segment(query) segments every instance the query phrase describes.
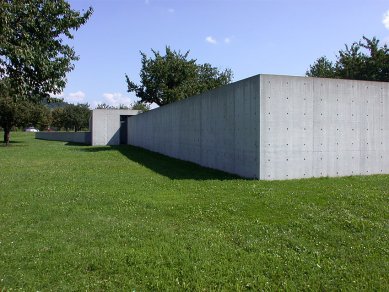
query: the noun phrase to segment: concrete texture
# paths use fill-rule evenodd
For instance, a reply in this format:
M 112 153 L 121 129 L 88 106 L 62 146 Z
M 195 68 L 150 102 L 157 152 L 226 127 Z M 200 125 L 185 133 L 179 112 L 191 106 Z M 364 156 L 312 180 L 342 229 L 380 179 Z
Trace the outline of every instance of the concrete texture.
M 128 119 L 128 130 L 129 144 L 141 147 L 173 157 L 194 162 L 207 167 L 218 169 L 245 177 L 269 180 L 329 176 L 336 176 L 389 173 L 389 83 L 270 75 L 258 75 L 182 101 L 174 103 Z
M 312 177 L 357 175 L 389 173 L 389 83 L 346 80 L 281 76 L 261 75 L 260 110 L 260 151 L 261 155 L 260 172 L 260 179 L 280 179 Z
M 76 143 L 89 144 L 91 143 L 91 133 L 89 132 L 39 132 L 35 133 L 35 139 L 52 140 L 70 142 Z
M 259 177 L 259 91 L 259 77 L 253 77 L 208 92 L 198 96 L 193 97 L 155 109 L 151 111 L 129 118 L 128 127 L 129 144 L 141 147 L 173 157 L 194 162 L 203 166 L 217 169 L 247 177 L 254 178 Z
M 120 127 L 121 125 L 120 120 L 120 116 L 129 116 L 136 115 L 140 112 L 136 110 L 103 109 L 96 109 L 92 111 L 91 122 L 90 129 L 91 127 L 92 136 L 91 145 L 116 145 L 120 144 Z

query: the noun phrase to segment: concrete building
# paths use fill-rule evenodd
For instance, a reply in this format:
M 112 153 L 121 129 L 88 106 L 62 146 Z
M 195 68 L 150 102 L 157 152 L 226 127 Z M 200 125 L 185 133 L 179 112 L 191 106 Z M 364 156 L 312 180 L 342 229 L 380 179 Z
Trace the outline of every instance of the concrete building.
M 90 130 L 91 128 L 91 145 L 112 145 L 127 144 L 127 127 L 128 117 L 136 115 L 140 112 L 136 110 L 118 109 L 96 109 L 91 111 Z
M 128 118 L 128 143 L 173 157 L 194 162 L 203 166 L 218 169 L 245 177 L 268 180 L 331 176 L 339 176 L 389 173 L 389 83 L 332 79 L 267 75 L 257 75 L 169 105 L 135 116 Z

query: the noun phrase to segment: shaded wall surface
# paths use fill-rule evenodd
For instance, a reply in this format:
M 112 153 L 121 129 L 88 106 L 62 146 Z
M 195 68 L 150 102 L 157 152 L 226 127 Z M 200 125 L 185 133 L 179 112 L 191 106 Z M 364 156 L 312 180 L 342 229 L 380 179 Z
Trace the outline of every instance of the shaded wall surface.
M 89 132 L 39 132 L 35 133 L 35 138 L 39 139 L 50 140 L 62 141 L 69 142 L 86 144 L 90 144 L 91 142 L 91 133 Z
M 173 157 L 194 162 L 201 165 L 240 175 L 244 177 L 270 180 L 313 177 L 389 173 L 389 83 L 270 75 L 258 75 L 151 111 L 137 116 L 130 117 L 128 123 L 129 144 L 141 147 Z
M 259 98 L 259 77 L 253 77 L 178 102 L 170 104 L 136 116 L 129 117 L 128 130 L 129 144 L 141 147 L 173 157 L 194 162 L 203 166 L 217 169 L 247 177 L 254 178 L 259 176 Z

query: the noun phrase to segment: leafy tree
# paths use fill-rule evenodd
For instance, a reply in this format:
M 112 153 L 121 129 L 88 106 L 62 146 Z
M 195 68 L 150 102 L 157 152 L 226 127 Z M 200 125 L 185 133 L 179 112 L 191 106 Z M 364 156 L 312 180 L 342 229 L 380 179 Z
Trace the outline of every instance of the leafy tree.
M 307 76 L 318 77 L 327 77 L 347 79 L 382 81 L 389 81 L 389 49 L 387 45 L 380 46 L 377 38 L 368 39 L 366 36 L 361 41 L 355 42 L 350 46 L 346 45 L 344 50 L 340 50 L 335 63 L 330 62 L 326 57 L 321 57 L 312 65 L 306 73 Z
M 25 107 L 22 101 L 32 102 L 38 104 L 44 100 L 52 100 L 50 94 L 61 93 L 66 83 L 66 74 L 74 69 L 73 61 L 79 60 L 73 48 L 63 41 L 74 37 L 72 31 L 76 30 L 88 20 L 92 13 L 91 7 L 84 14 L 71 9 L 70 4 L 64 0 L 0 0 L 0 89 L 3 106 L 0 113 L 2 119 L 7 120 L 7 125 L 15 125 L 19 123 L 16 112 Z M 5 131 L 6 142 L 8 145 L 10 127 L 6 126 Z
M 137 110 L 142 112 L 146 112 L 150 110 L 150 106 L 148 104 L 140 102 L 141 101 L 139 101 L 132 104 L 131 109 L 133 110 Z
M 140 102 L 145 103 L 155 103 L 160 106 L 195 95 L 199 94 L 205 91 L 230 83 L 232 79 L 232 71 L 228 69 L 221 71 L 207 63 L 205 64 L 197 64 L 195 59 L 188 59 L 189 51 L 184 54 L 177 52 L 166 46 L 165 55 L 161 55 L 158 51 L 152 50 L 154 56 L 149 59 L 145 53 L 140 52 L 142 57 L 142 68 L 140 72 L 141 85 L 134 84 L 126 74 L 126 79 L 128 87 L 128 92 L 135 92 L 136 96 L 140 98 Z
M 101 103 L 103 104 L 98 104 L 96 108 L 97 109 L 115 109 L 115 107 L 107 104 L 105 103 Z
M 46 128 L 50 123 L 51 118 L 49 109 L 45 105 L 41 104 L 34 103 L 26 100 L 19 101 L 17 102 L 2 91 L 2 94 L 0 94 L 0 125 L 4 131 L 4 143 L 8 146 L 10 139 L 10 132 L 13 127 L 21 127 L 33 125 L 41 129 Z
M 105 103 L 99 104 L 97 105 L 96 109 L 125 109 L 138 110 L 142 112 L 145 112 L 150 110 L 150 106 L 147 104 L 137 101 L 129 106 L 123 105 L 125 104 L 121 104 L 118 106 L 112 106 Z
M 124 104 L 120 104 L 118 107 L 118 109 L 122 109 L 125 110 L 130 109 L 130 107 Z
M 316 60 L 314 64 L 310 66 L 309 70 L 306 73 L 307 76 L 312 77 L 334 78 L 336 78 L 336 68 L 332 62 L 328 60 L 325 56 L 323 56 Z
M 58 107 L 51 110 L 51 120 L 52 118 L 51 126 L 59 129 L 61 128 L 63 124 L 62 120 L 63 114 L 63 109 L 62 107 Z
M 84 128 L 88 128 L 89 122 L 90 113 L 89 104 L 79 104 L 75 105 L 71 104 L 67 106 L 66 106 L 63 111 L 64 117 L 64 127 L 67 129 L 74 129 L 75 132 L 79 131 Z
M 41 130 L 44 130 L 48 128 L 52 121 L 50 109 L 45 105 L 43 104 L 38 104 L 30 102 L 26 102 L 27 106 L 26 106 L 24 111 L 23 112 L 24 117 L 25 115 L 24 126 L 32 126 L 32 125 Z
M 69 104 L 62 108 L 56 108 L 52 110 L 52 125 L 60 129 L 63 128 L 67 131 L 71 129 L 77 132 L 78 131 L 88 128 L 89 124 L 89 120 L 90 114 L 89 104 L 79 104 L 75 105 L 73 104 Z
M 4 143 L 8 146 L 10 139 L 10 132 L 13 126 L 19 126 L 23 124 L 23 109 L 25 109 L 25 102 L 17 103 L 11 98 L 7 96 L 1 95 L 0 98 L 0 125 L 3 129 L 4 133 Z

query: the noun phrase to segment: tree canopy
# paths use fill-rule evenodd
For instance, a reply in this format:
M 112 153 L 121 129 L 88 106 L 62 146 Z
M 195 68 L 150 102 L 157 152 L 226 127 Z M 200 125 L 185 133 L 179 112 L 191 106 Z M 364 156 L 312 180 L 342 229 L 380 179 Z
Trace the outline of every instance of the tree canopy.
M 139 101 L 131 105 L 131 109 L 133 110 L 137 110 L 143 112 L 141 113 L 146 112 L 150 110 L 150 105 L 145 103 L 143 103 Z
M 11 85 L 9 93 L 13 99 L 25 99 L 36 102 L 40 101 L 46 98 L 50 98 L 50 94 L 60 93 L 66 84 L 66 74 L 74 68 L 73 61 L 78 59 L 73 48 L 64 42 L 64 40 L 73 38 L 72 30 L 76 30 L 88 20 L 92 13 L 91 7 L 84 13 L 72 10 L 69 3 L 64 0 L 1 0 L 0 5 L 0 79 L 7 78 Z
M 140 73 L 140 85 L 134 83 L 126 74 L 126 79 L 128 87 L 128 92 L 135 92 L 136 96 L 140 98 L 140 102 L 145 103 L 155 103 L 161 106 L 196 95 L 208 90 L 230 83 L 232 79 L 232 71 L 228 69 L 221 71 L 207 63 L 203 64 L 197 64 L 197 60 L 188 58 L 189 52 L 183 53 L 172 50 L 167 46 L 165 50 L 165 55 L 161 55 L 158 51 L 152 50 L 153 56 L 149 58 L 145 53 L 141 52 L 141 59 L 142 67 Z
M 28 108 L 37 108 L 41 106 L 40 102 L 54 100 L 50 95 L 62 92 L 66 82 L 66 74 L 74 69 L 73 61 L 79 60 L 73 48 L 64 41 L 68 39 L 73 39 L 73 31 L 76 30 L 88 20 L 93 11 L 91 7 L 83 13 L 71 9 L 70 4 L 64 0 L 0 0 L 0 99 L 1 103 L 0 112 L 4 130 L 4 141 L 8 144 L 11 127 L 20 125 L 20 119 Z
M 145 112 L 150 110 L 150 106 L 148 104 L 138 101 L 133 103 L 128 106 L 121 104 L 118 106 L 113 106 L 105 103 L 101 103 L 97 105 L 96 109 L 123 109 L 138 110 L 142 112 Z
M 34 103 L 28 100 L 24 100 L 16 101 L 10 97 L 6 94 L 4 94 L 4 90 L 6 87 L 2 86 L 2 92 L 0 92 L 0 127 L 2 127 L 4 131 L 4 141 L 7 145 L 9 142 L 9 134 L 12 127 L 22 127 L 29 126 L 33 125 L 41 129 L 47 128 L 50 123 L 50 111 L 45 105 L 38 103 Z
M 59 128 L 59 129 L 63 128 L 67 131 L 69 130 L 73 130 L 76 132 L 89 127 L 89 121 L 90 113 L 89 104 L 78 104 L 77 105 L 71 104 L 67 104 L 66 106 L 53 109 L 52 112 L 52 125 Z
M 389 49 L 387 45 L 380 46 L 378 39 L 374 37 L 370 39 L 364 36 L 363 39 L 358 42 L 354 42 L 351 46 L 345 45 L 345 49 L 339 51 L 339 55 L 337 55 L 335 63 L 333 63 L 326 58 L 328 57 L 322 57 L 316 60 L 310 67 L 306 73 L 307 76 L 316 77 L 323 77 L 349 79 L 379 81 L 389 81 Z

